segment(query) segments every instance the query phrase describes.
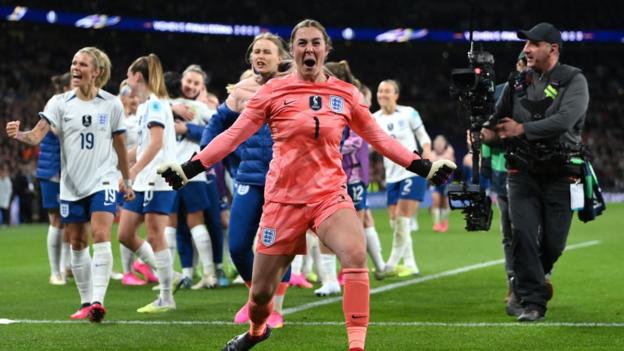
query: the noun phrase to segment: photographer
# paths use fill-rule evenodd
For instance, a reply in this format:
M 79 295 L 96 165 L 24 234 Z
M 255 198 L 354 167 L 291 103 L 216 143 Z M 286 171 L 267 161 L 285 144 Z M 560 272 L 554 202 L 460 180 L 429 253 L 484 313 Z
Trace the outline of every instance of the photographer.
M 518 320 L 531 322 L 543 319 L 547 308 L 547 292 L 545 273 L 549 272 L 564 249 L 572 218 L 570 185 L 581 172 L 570 166 L 570 157 L 580 150 L 581 134 L 589 99 L 587 82 L 580 69 L 559 63 L 559 58 L 562 45 L 561 34 L 551 23 L 540 23 L 528 31 L 518 31 L 518 38 L 527 40 L 523 50 L 526 55 L 528 70 L 514 79 L 506 86 L 496 107 L 491 126 L 494 130 L 483 129 L 483 135 L 486 142 L 490 142 L 497 136 L 505 142 L 508 171 L 508 191 L 512 228 L 513 290 L 522 308 L 517 310 Z

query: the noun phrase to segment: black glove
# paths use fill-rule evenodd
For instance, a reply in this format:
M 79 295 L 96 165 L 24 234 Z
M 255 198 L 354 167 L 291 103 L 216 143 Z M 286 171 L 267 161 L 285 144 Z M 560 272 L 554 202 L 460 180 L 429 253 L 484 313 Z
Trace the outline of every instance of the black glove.
M 178 190 L 188 183 L 188 181 L 205 170 L 199 159 L 193 161 L 191 156 L 191 160 L 179 165 L 175 163 L 164 164 L 159 167 L 157 171 L 174 190 Z
M 456 167 L 454 162 L 447 160 L 439 160 L 432 163 L 432 162 L 427 159 L 419 159 L 413 161 L 406 169 L 411 172 L 415 173 L 431 181 L 435 185 L 441 185 L 446 183 L 449 179 Z

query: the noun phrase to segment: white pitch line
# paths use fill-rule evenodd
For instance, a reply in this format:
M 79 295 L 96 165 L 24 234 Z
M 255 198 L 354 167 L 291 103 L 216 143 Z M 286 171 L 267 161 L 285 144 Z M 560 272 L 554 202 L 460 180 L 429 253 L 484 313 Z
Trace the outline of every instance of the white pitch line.
M 443 272 L 425 276 L 381 286 L 370 290 L 370 295 L 392 290 L 399 288 L 445 277 L 452 276 L 471 271 L 504 263 L 504 259 L 497 259 L 499 260 L 494 260 L 470 265 Z M 313 308 L 342 301 L 342 296 L 337 296 L 335 297 L 327 298 L 317 301 L 289 308 L 283 309 L 283 315 L 289 315 Z M 566 248 L 566 251 L 597 245 L 602 242 L 598 240 L 593 240 L 571 245 Z
M 388 321 L 384 322 L 370 322 L 368 326 L 375 327 L 426 327 L 461 328 L 518 327 L 554 327 L 561 328 L 565 327 L 572 328 L 624 328 L 624 323 L 612 322 L 614 323 L 602 322 L 545 322 L 529 323 L 507 322 L 395 322 Z M 215 325 L 222 326 L 224 325 L 233 326 L 237 325 L 230 321 L 220 321 L 216 320 L 210 321 L 193 320 L 183 321 L 161 321 L 117 320 L 107 320 L 103 324 L 136 325 Z M 0 324 L 43 324 L 82 325 L 89 324 L 82 321 L 58 320 L 34 320 L 26 319 L 20 320 L 0 319 Z M 319 327 L 326 326 L 344 326 L 344 321 L 325 321 L 311 322 L 289 321 L 287 325 L 292 326 Z

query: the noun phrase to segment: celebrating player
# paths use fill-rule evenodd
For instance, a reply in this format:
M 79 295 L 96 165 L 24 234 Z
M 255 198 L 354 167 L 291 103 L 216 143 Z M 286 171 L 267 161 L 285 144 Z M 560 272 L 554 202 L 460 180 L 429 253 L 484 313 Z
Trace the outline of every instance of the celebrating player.
M 232 259 L 239 273 L 248 287 L 251 283 L 254 254 L 252 248 L 262 212 L 262 206 L 265 201 L 264 197 L 266 176 L 272 157 L 273 142 L 268 125 L 265 124 L 236 151 L 240 156 L 240 162 L 235 175 L 237 185 L 234 192 L 230 218 L 234 219 L 230 224 L 228 233 L 229 247 Z M 248 58 L 255 74 L 242 80 L 234 86 L 225 103 L 221 104 L 206 129 L 201 144 L 205 145 L 234 122 L 249 100 L 260 87 L 277 74 L 280 63 L 290 58 L 281 38 L 268 32 L 255 37 L 249 47 Z M 285 292 L 291 275 L 285 274 L 277 290 L 273 312 L 269 317 L 269 326 L 280 327 L 284 324 L 281 312 Z M 246 323 L 249 319 L 249 307 L 246 303 L 237 313 L 234 320 L 237 323 Z
M 350 350 L 363 350 L 369 317 L 369 283 L 363 227 L 346 192 L 346 177 L 342 167 L 339 148 L 345 126 L 349 125 L 361 136 L 382 153 L 401 165 L 437 183 L 445 182 L 455 165 L 448 161 L 430 162 L 406 149 L 380 129 L 371 117 L 367 107 L 359 103 L 360 92 L 353 85 L 328 76 L 323 71 L 323 66 L 331 47 L 331 42 L 323 26 L 315 20 L 304 20 L 294 27 L 291 36 L 291 52 L 294 58 L 295 71 L 281 78 L 274 78 L 259 89 L 236 121 L 228 130 L 217 137 L 201 152 L 183 165 L 167 164 L 159 168 L 159 172 L 176 188 L 183 186 L 194 176 L 232 152 L 239 145 L 268 122 L 274 142 L 273 156 L 267 176 L 265 196 L 248 304 L 251 324 L 249 331 L 234 338 L 226 345 L 225 350 L 247 350 L 270 336 L 271 329 L 266 322 L 272 310 L 273 296 L 282 277 L 294 256 L 305 252 L 305 232 L 311 227 L 327 247 L 338 255 L 345 277 L 343 308 L 347 329 Z
M 127 200 L 135 199 L 131 188 L 124 136 L 123 107 L 115 96 L 101 89 L 109 79 L 111 65 L 107 54 L 94 47 L 84 47 L 74 55 L 70 68 L 73 90 L 52 97 L 40 115 L 41 119 L 31 131 L 19 132 L 19 121 L 8 122 L 6 129 L 9 136 L 27 144 L 38 145 L 52 126 L 58 130 L 61 147 L 60 215 L 71 240 L 71 265 L 74 278 L 80 294 L 81 308 L 71 316 L 72 320 L 88 318 L 92 321 L 101 322 L 107 310 L 103 307 L 113 262 L 110 240 L 111 230 L 116 209 L 116 187 L 119 182 L 119 190 L 124 193 Z M 93 261 L 89 253 L 86 223 L 90 223 L 93 239 Z M 122 171 L 123 181 L 119 181 L 117 168 Z

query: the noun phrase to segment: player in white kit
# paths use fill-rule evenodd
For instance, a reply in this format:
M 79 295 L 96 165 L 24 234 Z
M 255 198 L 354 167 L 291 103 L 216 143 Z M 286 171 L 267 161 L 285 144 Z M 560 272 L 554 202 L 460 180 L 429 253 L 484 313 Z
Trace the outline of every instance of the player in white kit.
M 136 114 L 139 103 L 138 98 L 129 86 L 126 78 L 121 84 L 118 95 L 124 107 L 125 120 L 126 126 L 126 140 L 127 148 L 130 151 L 128 159 L 129 165 L 131 168 L 136 161 L 136 146 L 138 142 L 139 130 L 139 119 Z M 151 277 L 153 281 L 157 280 L 148 265 L 133 261 L 134 253 L 119 242 L 122 273 L 121 284 L 128 286 L 135 286 L 146 285 L 147 281 L 140 278 L 133 269 L 133 263 L 138 265 L 143 268 L 143 273 L 148 281 Z
M 164 234 L 175 193 L 156 172 L 158 165 L 175 160 L 176 144 L 173 115 L 164 83 L 162 67 L 159 58 L 154 54 L 137 58 L 130 66 L 127 73 L 128 84 L 138 97 L 141 104 L 137 107 L 137 116 L 139 116 L 139 135 L 136 153 L 136 162 L 130 170 L 130 176 L 134 181 L 133 188 L 136 193 L 136 200 L 125 202 L 121 215 L 119 231 L 119 239 L 121 243 L 136 254 L 141 260 L 155 269 L 160 285 L 160 296 L 153 302 L 137 310 L 140 313 L 157 313 L 170 311 L 176 308 L 172 292 L 173 268 L 172 260 Z M 142 221 L 143 215 L 146 224 L 147 242 L 135 234 Z
M 74 89 L 63 94 L 56 95 L 48 101 L 44 111 L 40 113 L 41 119 L 31 131 L 19 133 L 19 120 L 7 123 L 7 132 L 9 136 L 27 144 L 35 145 L 39 143 L 52 125 L 58 130 L 61 148 L 60 214 L 71 239 L 71 267 L 81 300 L 81 308 L 69 318 L 76 319 L 88 318 L 94 322 L 100 322 L 105 315 L 104 298 L 108 285 L 113 262 L 110 239 L 116 204 L 117 189 L 125 194 L 127 200 L 135 198 L 130 184 L 124 134 L 123 107 L 115 96 L 101 89 L 109 79 L 111 65 L 107 55 L 96 47 L 86 47 L 78 51 L 73 58 L 70 70 Z M 89 221 L 93 237 L 93 260 L 89 253 L 87 227 Z M 118 167 L 125 181 L 119 179 Z
M 178 221 L 186 222 L 203 268 L 203 275 L 201 281 L 192 287 L 192 289 L 213 288 L 217 286 L 217 280 L 213 255 L 213 244 L 208 230 L 204 220 L 204 211 L 209 209 L 209 203 L 207 179 L 206 173 L 202 172 L 190 180 L 190 185 L 177 191 L 169 223 L 165 230 L 165 235 L 172 255 L 176 252 L 176 236 Z M 183 73 L 181 83 L 181 97 L 172 100 L 172 107 L 174 111 L 184 110 L 190 119 L 185 122 L 175 117 L 177 148 L 176 156 L 178 162 L 183 163 L 200 151 L 199 142 L 204 128 L 211 117 L 216 111 L 211 109 L 204 103 L 195 99 L 199 94 L 207 79 L 207 75 L 199 65 L 194 64 L 187 67 Z M 192 283 L 192 267 L 183 266 L 183 277 Z M 186 218 L 178 218 L 178 212 L 182 206 L 186 212 Z M 184 241 L 186 233 L 177 233 Z
M 393 244 L 390 257 L 387 262 L 384 275 L 389 276 L 395 275 L 408 276 L 420 273 L 414 257 L 410 227 L 411 218 L 416 214 L 419 204 L 423 200 L 427 185 L 424 178 L 408 171 L 388 158 L 384 158 L 384 164 L 387 187 L 387 199 L 389 215 L 393 232 Z M 381 109 L 373 114 L 374 118 L 382 129 L 398 141 L 409 150 L 418 150 L 416 139 L 421 147 L 423 158 L 429 158 L 431 150 L 431 140 L 426 131 L 419 113 L 413 107 L 398 105 L 399 89 L 398 83 L 393 80 L 384 80 L 378 85 L 377 99 Z M 398 269 L 398 264 L 401 259 L 405 260 L 403 269 Z

